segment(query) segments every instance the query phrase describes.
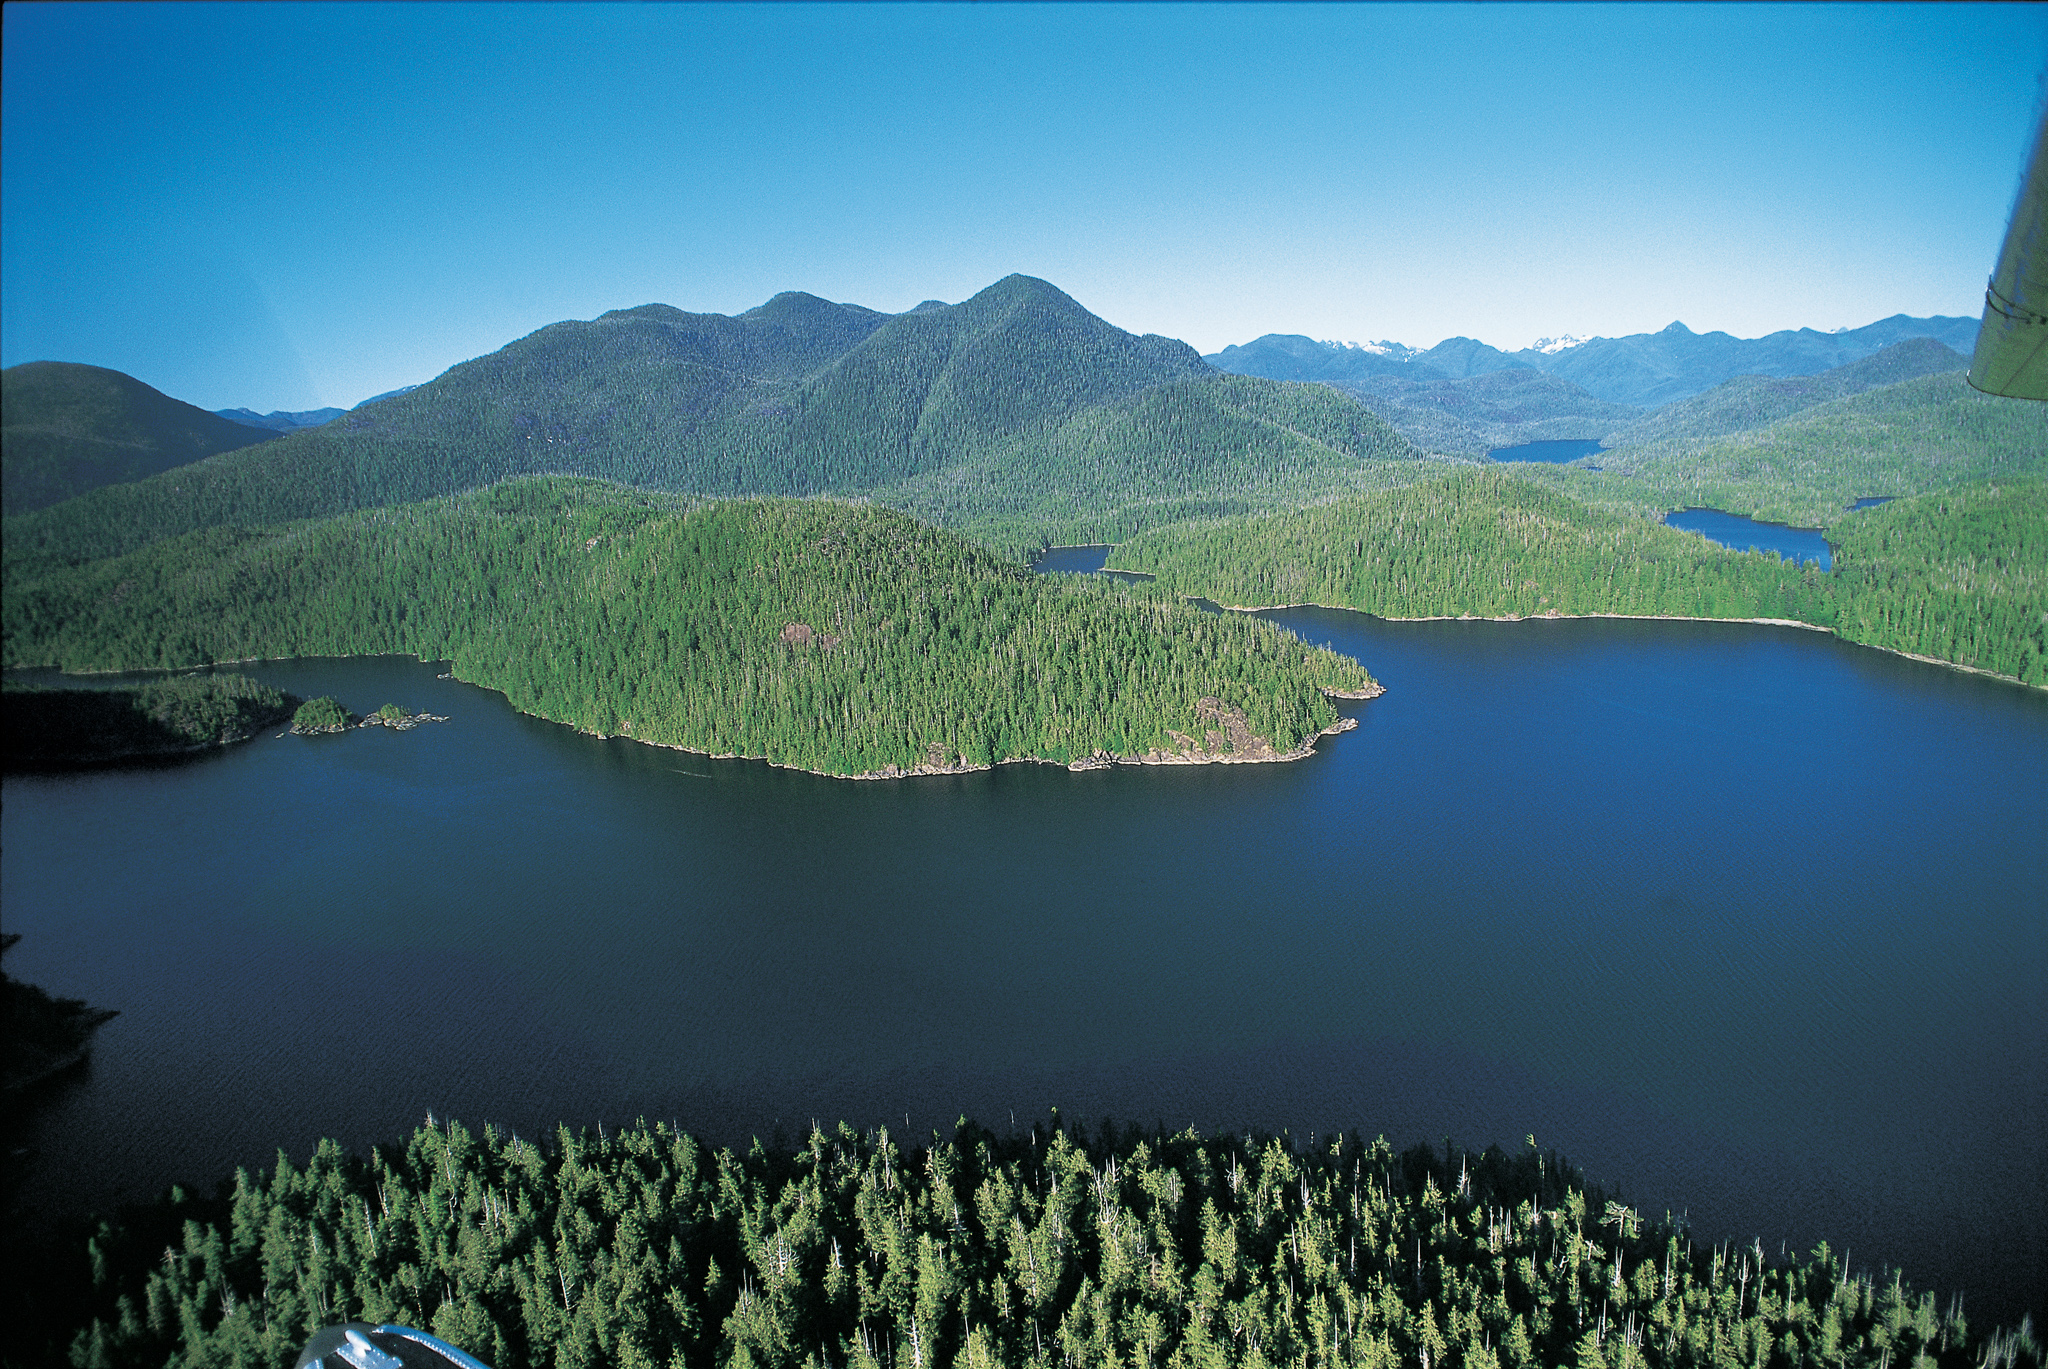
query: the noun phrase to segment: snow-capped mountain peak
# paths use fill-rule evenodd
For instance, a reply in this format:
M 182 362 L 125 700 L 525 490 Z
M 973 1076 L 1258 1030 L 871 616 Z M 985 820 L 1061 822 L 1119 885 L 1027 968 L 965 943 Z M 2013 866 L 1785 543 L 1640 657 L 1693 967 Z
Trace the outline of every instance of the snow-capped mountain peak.
M 1554 355 L 1584 343 L 1590 339 L 1571 335 L 1566 335 L 1555 338 L 1540 338 L 1533 344 L 1531 349 L 1547 354 Z

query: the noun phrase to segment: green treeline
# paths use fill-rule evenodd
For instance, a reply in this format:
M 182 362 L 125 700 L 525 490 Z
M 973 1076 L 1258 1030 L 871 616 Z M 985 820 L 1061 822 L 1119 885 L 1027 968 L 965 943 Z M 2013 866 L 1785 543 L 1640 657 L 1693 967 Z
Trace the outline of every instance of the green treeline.
M 2038 1367 L 2042 1352 L 2031 1331 L 1973 1336 L 1959 1309 L 1890 1275 L 1853 1275 L 1825 1246 L 1785 1259 L 1757 1246 L 1696 1248 L 1680 1225 L 1644 1219 L 1544 1152 L 1437 1153 L 1338 1136 L 1304 1150 L 1272 1138 L 1046 1130 L 1001 1138 L 970 1124 L 922 1151 L 842 1126 L 792 1147 L 713 1151 L 664 1125 L 531 1141 L 429 1120 L 405 1144 L 357 1158 L 324 1141 L 305 1167 L 241 1173 L 211 1202 L 173 1196 L 90 1239 L 91 1312 L 70 1346 L 74 1366 L 286 1366 L 311 1330 L 348 1319 L 418 1325 L 500 1368 L 688 1365 L 737 1369 L 981 1369 L 985 1366 L 1271 1366 L 1455 1369 L 1966 1369 Z
M 1481 471 L 1286 513 L 1155 530 L 1131 540 L 1111 558 L 1119 568 L 1153 573 L 1162 588 L 1247 607 L 1311 602 L 1394 617 L 1606 614 L 1789 619 L 1831 629 L 1845 639 L 1971 666 L 2036 684 L 2048 684 L 2048 486 L 2039 480 L 1981 483 L 1896 501 L 1846 517 L 1831 531 L 1839 545 L 1832 575 L 1764 553 L 1735 552 L 1642 518 L 1596 510 L 1517 474 Z
M 162 679 L 118 688 L 52 689 L 7 682 L 0 704 L 5 720 L 6 762 L 9 767 L 86 764 L 183 752 L 244 740 L 260 728 L 289 715 L 296 700 L 277 689 L 233 673 Z
M 1503 470 L 1485 470 L 1287 513 L 1160 530 L 1134 538 L 1111 557 L 1118 568 L 1154 573 L 1162 587 L 1235 605 L 1258 606 L 1311 603 L 1358 609 L 1392 618 L 1608 613 L 1710 617 L 1771 617 L 1818 621 L 1829 608 L 1824 576 L 1766 555 L 1728 552 L 1703 539 L 1642 520 L 1596 511 Z
M 81 669 L 162 668 L 254 658 L 399 652 L 452 661 L 457 677 L 504 691 L 516 708 L 593 732 L 846 774 L 901 767 L 1184 750 L 1171 732 L 1200 737 L 1203 698 L 1242 712 L 1251 733 L 1284 752 L 1336 720 L 1322 688 L 1360 690 L 1371 680 L 1361 666 L 1256 621 L 1204 613 L 1150 588 L 1033 576 L 956 537 L 883 509 L 825 501 L 719 502 L 692 507 L 677 498 L 582 481 L 532 478 L 460 497 L 268 529 L 209 528 L 121 557 L 8 581 L 4 622 L 5 662 Z

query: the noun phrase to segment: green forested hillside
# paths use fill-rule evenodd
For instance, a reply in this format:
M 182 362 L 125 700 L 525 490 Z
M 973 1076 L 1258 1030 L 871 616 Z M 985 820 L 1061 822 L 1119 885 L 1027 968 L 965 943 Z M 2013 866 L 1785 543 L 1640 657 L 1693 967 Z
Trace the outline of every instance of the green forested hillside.
M 1702 539 L 1644 520 L 1601 513 L 1505 471 L 1487 469 L 1293 512 L 1157 530 L 1119 547 L 1111 563 L 1120 568 L 1153 573 L 1162 587 L 1235 605 L 1258 606 L 1311 603 L 1355 608 L 1389 617 L 1476 616 L 1606 613 L 1819 619 L 1829 610 L 1823 577 L 1770 556 L 1725 551 Z
M 1734 552 L 1643 518 L 1596 510 L 1519 475 L 1485 471 L 1286 513 L 1162 529 L 1132 539 L 1111 558 L 1117 567 L 1154 573 L 1161 588 L 1244 606 L 1314 602 L 1395 617 L 1599 614 L 1790 619 L 1832 629 L 1846 639 L 1979 668 L 2037 684 L 2048 684 L 2048 486 L 2039 480 L 1982 482 L 1860 511 L 1838 523 L 1834 573 L 1760 553 Z
M 1086 408 L 1052 430 L 989 447 L 984 455 L 873 491 L 873 498 L 979 539 L 1009 555 L 1021 555 L 1045 544 L 1119 541 L 1145 528 L 1204 516 L 1296 505 L 1337 494 L 1409 483 L 1440 470 L 1358 405 L 1324 386 L 1219 376 L 1155 385 L 1119 400 Z
M 205 528 L 136 553 L 7 583 L 4 662 L 83 668 L 156 668 L 263 657 L 398 652 L 451 661 L 458 677 L 505 691 L 515 707 L 589 731 L 848 774 L 895 767 L 1189 751 L 1234 713 L 1253 736 L 1287 752 L 1336 719 L 1318 687 L 1361 690 L 1370 679 L 1358 665 L 1249 620 L 1204 614 L 1158 591 L 1034 577 L 955 537 L 883 509 L 815 500 L 702 504 L 587 482 L 528 478 L 458 498 L 265 529 Z
M 6 523 L 8 556 L 39 565 L 117 554 L 206 526 L 268 524 L 456 493 L 519 474 L 577 474 L 703 496 L 872 493 L 949 523 L 1000 534 L 1018 555 L 1077 518 L 1126 518 L 1121 510 L 1196 496 L 1215 500 L 1278 482 L 1323 493 L 1355 487 L 1360 460 L 1412 460 L 1418 455 L 1376 418 L 1346 398 L 1211 371 L 1185 343 L 1115 329 L 1045 282 L 1012 275 L 963 303 L 889 316 L 788 294 L 734 320 L 651 306 L 549 327 L 409 392 L 254 451 L 113 489 Z
M 1814 406 L 1760 427 L 1703 439 L 1674 439 L 1617 448 L 1599 455 L 1603 472 L 1582 483 L 1625 491 L 1625 497 L 1660 502 L 1664 508 L 1707 507 L 1802 527 L 1832 527 L 1858 497 L 1914 495 L 1984 478 L 2014 479 L 2048 476 L 2048 406 L 1984 395 L 1970 388 L 1959 371 L 1916 378 Z
M 1859 511 L 1831 531 L 1839 634 L 1850 640 L 1984 669 L 2048 686 L 2048 481 L 1980 482 Z
M 31 362 L 0 371 L 0 496 L 9 515 L 31 512 L 109 484 L 133 481 L 222 452 L 270 441 L 275 434 L 243 425 L 166 396 L 131 376 L 99 367 L 60 362 Z
M 1738 1246 L 1696 1246 L 1682 1224 L 1640 1213 L 1595 1188 L 1553 1154 L 1408 1150 L 1340 1135 L 1301 1149 L 1281 1139 L 1183 1134 L 1076 1136 L 1054 1129 L 1001 1138 L 969 1124 L 923 1151 L 842 1126 L 796 1146 L 713 1151 L 664 1125 L 527 1140 L 429 1120 L 406 1143 L 357 1158 L 324 1141 L 305 1166 L 239 1173 L 216 1201 L 172 1200 L 98 1230 L 59 1299 L 82 1310 L 70 1357 L 75 1366 L 288 1366 L 310 1331 L 348 1319 L 419 1325 L 501 1369 L 715 1365 L 738 1369 L 909 1369 L 1083 1366 L 1516 1369 L 2039 1369 L 2042 1350 L 2032 1331 L 1973 1333 L 1959 1298 L 1914 1289 L 1898 1271 L 1854 1272 L 1823 1243 L 1805 1256 Z

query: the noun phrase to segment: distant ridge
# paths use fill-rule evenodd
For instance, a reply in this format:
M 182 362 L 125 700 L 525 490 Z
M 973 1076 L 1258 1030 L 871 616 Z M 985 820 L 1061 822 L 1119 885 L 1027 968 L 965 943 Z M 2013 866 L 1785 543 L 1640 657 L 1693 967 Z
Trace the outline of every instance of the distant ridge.
M 249 408 L 243 407 L 213 411 L 216 415 L 247 426 L 262 428 L 282 433 L 320 425 L 330 421 L 347 411 L 339 408 L 325 408 L 309 411 L 273 411 L 267 414 L 259 414 Z
M 1828 333 L 1810 329 L 1784 330 L 1756 339 L 1738 339 L 1720 331 L 1697 335 L 1677 320 L 1657 333 L 1593 339 L 1551 349 L 1527 348 L 1508 354 L 1471 338 L 1452 337 L 1423 352 L 1387 343 L 1374 350 L 1316 342 L 1302 336 L 1270 334 L 1205 358 L 1221 370 L 1276 379 L 1346 381 L 1390 374 L 1418 381 L 1463 378 L 1523 366 L 1567 379 L 1601 401 L 1649 407 L 1688 397 L 1741 374 L 1781 377 L 1811 375 L 1853 362 L 1907 338 L 1928 337 L 1963 353 L 1973 346 L 1978 320 L 1946 316 L 1919 318 L 1897 315 L 1857 329 Z
M 1932 337 L 1915 337 L 1896 342 L 1857 361 L 1809 376 L 1773 377 L 1741 375 L 1692 397 L 1667 404 L 1645 417 L 1601 436 L 1610 448 L 1661 441 L 1707 438 L 1759 428 L 1820 404 L 1923 376 L 1967 369 L 1969 359 Z
M 10 516 L 41 509 L 108 485 L 135 481 L 221 453 L 274 440 L 275 432 L 238 423 L 169 397 L 124 372 L 76 363 L 45 361 L 16 365 L 0 373 L 0 495 Z

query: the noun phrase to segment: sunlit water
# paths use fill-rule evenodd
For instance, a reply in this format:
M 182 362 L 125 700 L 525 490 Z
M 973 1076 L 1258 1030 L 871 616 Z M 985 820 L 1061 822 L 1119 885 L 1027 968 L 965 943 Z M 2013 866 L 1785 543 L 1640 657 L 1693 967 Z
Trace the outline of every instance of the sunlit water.
M 1822 531 L 1763 522 L 1713 509 L 1695 508 L 1669 513 L 1664 520 L 1671 527 L 1695 533 L 1721 545 L 1736 550 L 1758 550 L 1774 552 L 1783 560 L 1817 563 L 1820 570 L 1831 570 L 1831 551 Z
M 213 1178 L 331 1135 L 357 1146 L 403 1134 L 429 1111 L 520 1130 L 664 1117 L 726 1141 L 841 1118 L 927 1137 L 965 1113 L 998 1127 L 1062 1113 L 1206 1127 L 1354 1128 L 1393 1139 L 1554 1145 L 1648 1210 L 1688 1209 L 1701 1237 L 1847 1246 L 1859 1269 L 1901 1262 L 1921 1286 L 1967 1290 L 1973 1319 L 2015 1315 L 2044 1279 L 2048 830 L 2048 696 L 1782 628 L 1657 622 L 1393 623 L 1328 610 L 1266 615 L 1365 660 L 1389 692 L 1345 709 L 1362 724 L 1299 764 L 1094 771 L 1021 764 L 965 776 L 860 784 L 582 736 L 404 659 L 305 661 L 247 668 L 298 695 L 332 693 L 362 713 L 389 701 L 453 718 L 410 732 L 262 740 L 176 767 L 6 781 L 1 883 L 15 975 L 118 1009 L 88 1071 L 35 1116 L 32 1202 L 45 1217 Z

